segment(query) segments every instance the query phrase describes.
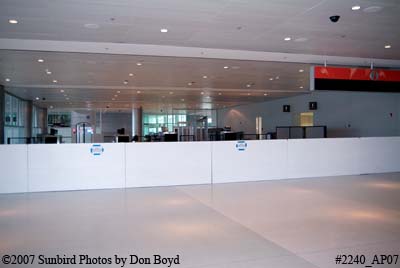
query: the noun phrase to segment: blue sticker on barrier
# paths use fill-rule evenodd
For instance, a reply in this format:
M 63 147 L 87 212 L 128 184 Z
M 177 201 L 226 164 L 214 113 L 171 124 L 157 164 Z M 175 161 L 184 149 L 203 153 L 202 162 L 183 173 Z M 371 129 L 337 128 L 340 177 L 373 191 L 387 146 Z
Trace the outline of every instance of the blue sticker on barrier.
M 102 145 L 98 144 L 93 144 L 91 148 L 90 149 L 90 153 L 94 155 L 94 156 L 98 156 L 104 153 L 104 147 L 103 149 Z
M 237 150 L 240 151 L 245 151 L 247 147 L 247 145 L 246 141 L 240 140 L 241 141 L 237 141 L 236 146 Z

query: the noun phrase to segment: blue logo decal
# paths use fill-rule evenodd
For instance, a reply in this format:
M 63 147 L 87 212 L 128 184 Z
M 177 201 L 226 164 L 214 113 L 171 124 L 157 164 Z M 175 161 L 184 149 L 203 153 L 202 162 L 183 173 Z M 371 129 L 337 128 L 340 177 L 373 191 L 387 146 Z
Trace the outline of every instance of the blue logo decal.
M 237 141 L 236 146 L 237 150 L 240 151 L 245 151 L 246 147 L 247 149 L 247 145 L 246 141 L 240 140 L 241 141 Z
M 93 144 L 90 150 L 90 153 L 94 155 L 94 156 L 98 156 L 102 154 L 104 152 L 104 148 L 99 144 Z

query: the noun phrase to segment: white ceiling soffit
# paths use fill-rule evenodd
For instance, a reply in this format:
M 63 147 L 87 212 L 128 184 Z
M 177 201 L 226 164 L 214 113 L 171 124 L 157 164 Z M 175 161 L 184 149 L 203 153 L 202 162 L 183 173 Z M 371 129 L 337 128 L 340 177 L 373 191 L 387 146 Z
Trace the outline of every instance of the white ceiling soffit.
M 136 44 L 121 44 L 115 43 L 93 42 L 60 41 L 42 40 L 4 39 L 0 39 L 0 50 L 7 50 L 41 51 L 56 52 L 64 52 L 87 53 L 123 55 L 163 56 L 170 57 L 183 57 L 198 58 L 221 59 L 243 60 L 299 63 L 320 64 L 358 66 L 370 66 L 372 62 L 375 67 L 400 68 L 400 60 L 348 57 L 319 55 L 286 53 L 253 51 L 241 50 L 185 47 L 158 45 Z

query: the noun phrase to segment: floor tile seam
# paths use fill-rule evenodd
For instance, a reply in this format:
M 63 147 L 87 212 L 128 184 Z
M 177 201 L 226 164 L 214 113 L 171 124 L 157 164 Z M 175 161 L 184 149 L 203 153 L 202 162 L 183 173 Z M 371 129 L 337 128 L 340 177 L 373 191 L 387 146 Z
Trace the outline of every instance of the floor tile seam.
M 312 263 L 286 248 L 273 241 L 272 241 L 265 237 L 261 234 L 253 230 L 247 226 L 237 221 L 226 215 L 222 212 L 213 207 L 197 198 L 191 195 L 184 190 L 176 188 L 179 191 L 183 193 L 189 197 L 190 198 L 200 203 L 204 206 L 214 211 L 218 214 L 225 218 L 244 229 L 251 233 L 255 234 L 258 237 L 267 242 L 272 244 L 278 248 L 287 252 L 289 254 L 283 254 L 278 256 L 290 256 L 292 255 L 299 258 L 308 263 L 316 267 L 321 268 L 316 265 L 316 264 Z

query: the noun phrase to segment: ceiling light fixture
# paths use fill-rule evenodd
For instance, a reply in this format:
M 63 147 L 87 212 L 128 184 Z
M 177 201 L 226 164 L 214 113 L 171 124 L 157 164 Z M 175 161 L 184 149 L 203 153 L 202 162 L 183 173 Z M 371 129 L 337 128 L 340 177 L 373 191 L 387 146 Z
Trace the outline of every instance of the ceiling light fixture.
M 123 82 L 126 86 L 128 83 L 128 81 L 126 80 Z
M 161 33 L 167 33 L 168 31 L 169 30 L 165 28 L 161 28 L 163 29 L 160 29 Z
M 66 92 L 62 89 L 59 91 L 62 93 Z
M 247 84 L 246 87 L 249 88 L 251 87 L 251 84 Z
M 129 73 L 129 76 L 132 77 L 133 75 L 133 73 Z
M 46 70 L 46 74 L 50 75 L 51 74 L 53 73 L 49 70 L 47 68 Z
M 6 83 L 7 82 L 8 82 L 12 81 L 8 78 L 5 78 Z
M 193 85 L 193 82 L 189 82 L 188 84 L 189 86 Z
M 137 91 L 137 94 L 140 94 L 141 92 L 142 91 Z
M 174 92 L 169 92 L 170 95 L 174 94 L 172 93 Z
M 264 96 L 267 96 L 269 94 L 265 93 L 264 92 Z
M 135 65 L 140 66 L 142 66 L 142 64 L 143 63 L 139 62 Z
M 299 70 L 300 74 L 301 73 L 305 71 L 302 69 Z
M 221 96 L 222 94 L 223 93 L 219 93 L 217 94 Z
M 66 100 L 67 100 L 71 99 L 67 97 Z
M 225 66 L 222 68 L 227 69 L 229 68 L 229 66 Z
M 202 77 L 205 79 L 209 78 L 205 75 Z
M 185 101 L 185 99 L 181 99 L 181 101 Z
M 246 94 L 249 96 L 252 94 L 250 93 Z
M 360 6 L 356 5 L 357 6 L 352 6 L 352 8 L 350 8 L 354 11 L 359 10 L 362 8 Z
M 270 81 L 274 80 L 274 78 L 269 78 Z
M 386 49 L 390 49 L 391 47 L 391 45 L 385 45 L 384 48 Z
M 57 80 L 53 80 L 53 83 L 57 83 L 58 81 Z
M 298 87 L 301 89 L 303 89 L 303 86 Z
M 201 95 L 204 95 L 204 92 L 201 92 Z
M 39 59 L 37 60 L 39 63 L 43 63 L 45 61 L 43 59 Z
M 291 39 L 291 37 L 286 37 L 285 36 L 284 41 L 290 41 Z
M 40 100 L 40 98 L 38 97 L 34 98 L 37 100 Z
M 118 90 L 117 93 L 120 94 L 122 92 Z
M 18 20 L 14 19 L 9 19 L 9 23 L 12 24 L 17 24 L 18 22 Z

